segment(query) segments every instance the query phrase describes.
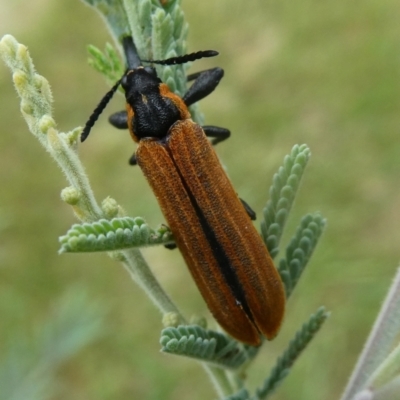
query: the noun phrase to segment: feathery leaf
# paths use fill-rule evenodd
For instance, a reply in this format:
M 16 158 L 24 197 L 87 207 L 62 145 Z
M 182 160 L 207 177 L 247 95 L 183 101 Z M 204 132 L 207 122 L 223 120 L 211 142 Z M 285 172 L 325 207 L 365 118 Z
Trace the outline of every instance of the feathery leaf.
M 310 155 L 310 151 L 307 145 L 304 144 L 300 146 L 296 145 L 293 147 L 290 155 L 285 156 L 283 164 L 273 178 L 273 183 L 269 191 L 270 195 L 270 199 L 267 203 L 263 211 L 263 219 L 261 222 L 261 231 L 263 239 L 273 259 L 279 251 L 279 244 L 287 218 L 289 212 L 293 204 L 296 193 L 305 167 Z
M 106 43 L 104 54 L 100 49 L 90 44 L 87 49 L 90 56 L 88 63 L 97 71 L 105 75 L 109 83 L 112 85 L 119 80 L 124 73 L 125 72 L 125 68 L 120 59 L 117 52 L 111 44 Z
M 302 218 L 300 225 L 286 249 L 286 257 L 280 260 L 278 270 L 284 283 L 286 292 L 286 297 L 289 297 L 298 281 L 313 252 L 324 229 L 326 222 L 319 213 L 313 214 L 308 214 Z
M 273 393 L 278 386 L 289 373 L 293 364 L 321 327 L 322 325 L 329 315 L 330 314 L 326 312 L 324 307 L 320 307 L 316 313 L 311 315 L 309 319 L 301 328 L 290 342 L 288 347 L 282 355 L 278 359 L 275 366 L 273 368 L 270 375 L 264 382 L 261 388 L 256 389 L 256 399 L 266 399 L 269 395 Z
M 149 227 L 142 218 L 138 217 L 135 218 L 127 217 L 115 218 L 111 220 L 101 219 L 93 223 L 74 224 L 67 234 L 59 238 L 61 245 L 60 253 L 73 252 L 84 252 L 111 251 L 131 248 L 173 243 L 172 233 L 164 224 L 155 230 Z
M 254 347 L 243 345 L 235 340 L 230 338 L 224 334 L 210 330 L 206 330 L 199 326 L 195 325 L 182 325 L 175 328 L 173 327 L 166 328 L 162 330 L 160 341 L 163 352 L 194 358 L 198 360 L 210 363 L 223 368 L 235 369 L 241 366 L 253 356 L 254 351 Z

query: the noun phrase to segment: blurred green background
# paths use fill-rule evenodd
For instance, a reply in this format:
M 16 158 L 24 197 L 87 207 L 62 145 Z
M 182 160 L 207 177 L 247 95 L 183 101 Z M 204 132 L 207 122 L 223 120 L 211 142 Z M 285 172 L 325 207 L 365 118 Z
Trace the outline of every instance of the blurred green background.
M 219 58 L 196 63 L 193 70 L 221 65 L 226 74 L 217 91 L 200 103 L 208 123 L 232 129 L 232 138 L 217 149 L 239 194 L 261 215 L 272 176 L 294 144 L 308 143 L 313 153 L 288 225 L 286 241 L 304 213 L 319 211 L 328 219 L 328 227 L 302 279 L 288 305 L 285 323 L 278 339 L 266 345 L 250 372 L 253 386 L 261 382 L 299 325 L 323 303 L 333 314 L 274 397 L 280 400 L 338 399 L 397 267 L 400 251 L 400 2 L 393 0 L 306 0 L 182 1 L 190 28 L 189 51 L 212 48 L 221 52 Z M 60 201 L 59 192 L 66 184 L 64 177 L 29 132 L 19 112 L 19 102 L 12 85 L 9 70 L 0 62 L 0 322 L 0 365 L 11 339 L 21 335 L 32 336 L 32 331 L 50 316 L 57 298 L 77 283 L 108 310 L 104 335 L 67 362 L 57 374 L 62 385 L 56 399 L 147 399 L 211 399 L 216 397 L 199 364 L 159 353 L 160 316 L 119 264 L 100 254 L 58 256 L 58 238 L 76 221 L 69 207 Z M 66 131 L 83 124 L 108 88 L 101 77 L 87 65 L 86 45 L 90 43 L 102 48 L 110 39 L 100 16 L 78 1 L 0 0 L 0 36 L 8 32 L 28 46 L 38 72 L 48 78 L 54 93 L 54 114 L 60 130 Z M 135 147 L 126 133 L 111 128 L 103 115 L 87 143 L 79 149 L 99 201 L 109 195 L 117 199 L 131 216 L 143 216 L 154 226 L 163 221 L 158 206 L 139 169 L 128 167 L 127 161 Z M 186 314 L 208 314 L 178 253 L 159 248 L 144 251 L 156 274 Z M 123 97 L 114 99 L 106 114 L 123 108 Z

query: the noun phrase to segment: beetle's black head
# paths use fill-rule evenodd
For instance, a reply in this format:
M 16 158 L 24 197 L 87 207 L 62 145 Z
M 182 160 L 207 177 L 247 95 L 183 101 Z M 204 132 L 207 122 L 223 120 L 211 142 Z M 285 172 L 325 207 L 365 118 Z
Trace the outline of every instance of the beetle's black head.
M 158 77 L 154 68 L 150 67 L 141 67 L 129 71 L 122 77 L 121 84 L 124 90 L 127 101 L 130 97 L 134 96 L 134 93 L 146 93 L 157 92 L 159 91 L 159 87 L 162 82 Z

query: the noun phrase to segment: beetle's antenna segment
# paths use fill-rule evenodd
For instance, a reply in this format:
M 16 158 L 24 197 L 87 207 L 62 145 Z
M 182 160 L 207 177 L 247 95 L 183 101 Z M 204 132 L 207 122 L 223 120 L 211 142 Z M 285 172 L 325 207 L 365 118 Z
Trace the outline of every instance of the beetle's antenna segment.
M 84 142 L 88 136 L 92 127 L 111 99 L 121 83 L 122 77 L 111 89 L 109 92 L 108 91 L 96 108 L 93 112 L 86 124 L 80 136 L 81 142 Z
M 216 51 L 212 50 L 209 50 L 205 51 L 200 51 L 189 54 L 184 55 L 182 56 L 174 57 L 164 60 L 141 60 L 144 62 L 163 65 L 171 65 L 182 64 L 188 62 L 197 60 L 203 58 L 213 57 L 218 55 L 219 53 Z

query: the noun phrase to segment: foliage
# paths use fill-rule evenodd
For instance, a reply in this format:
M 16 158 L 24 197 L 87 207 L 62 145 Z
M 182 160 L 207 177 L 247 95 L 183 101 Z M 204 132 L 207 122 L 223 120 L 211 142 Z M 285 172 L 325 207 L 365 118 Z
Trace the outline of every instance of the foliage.
M 124 249 L 134 247 L 139 247 L 163 244 L 165 245 L 173 243 L 172 233 L 166 226 L 162 225 L 156 230 L 150 228 L 141 217 L 136 218 L 124 217 L 122 218 L 115 218 L 111 220 L 101 219 L 91 224 L 87 223 L 73 225 L 66 235 L 60 238 L 61 247 L 60 252 L 79 252 L 102 251 L 110 251 Z

